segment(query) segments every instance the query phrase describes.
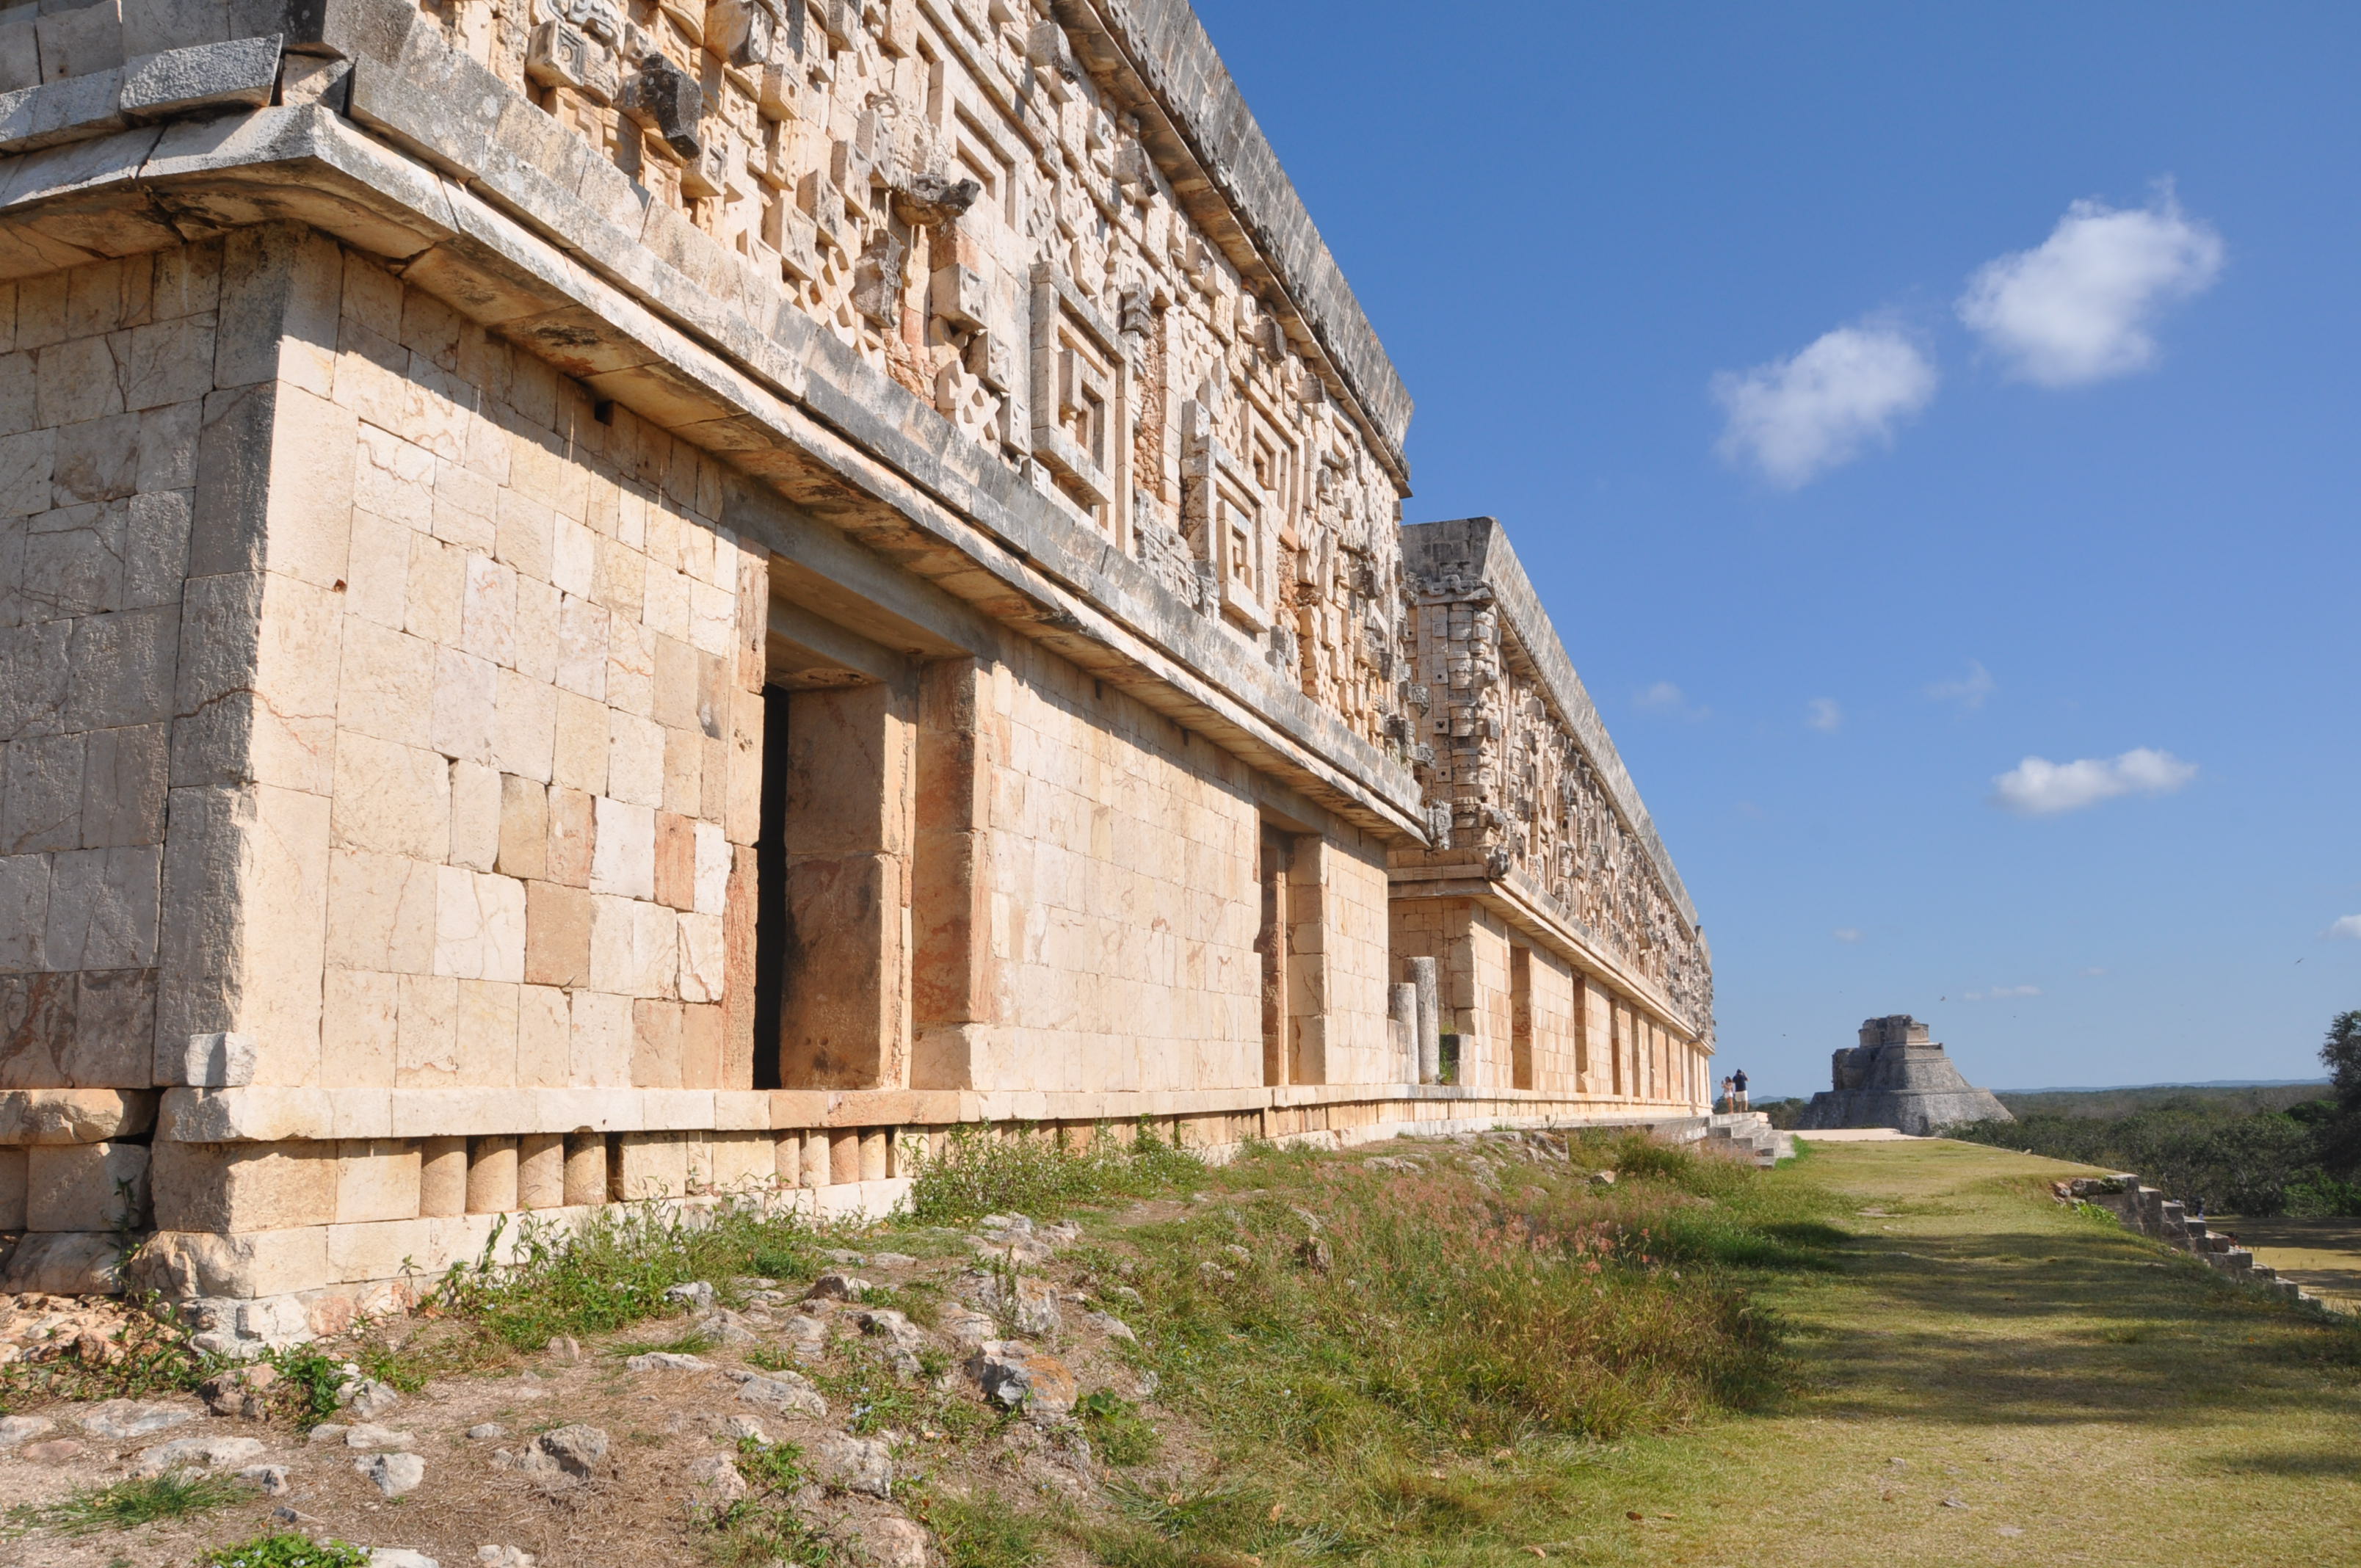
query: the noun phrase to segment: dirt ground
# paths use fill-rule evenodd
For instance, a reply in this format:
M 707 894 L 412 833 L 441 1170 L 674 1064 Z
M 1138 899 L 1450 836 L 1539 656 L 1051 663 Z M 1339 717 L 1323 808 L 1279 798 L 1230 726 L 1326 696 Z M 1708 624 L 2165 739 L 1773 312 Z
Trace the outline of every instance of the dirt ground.
M 2225 1218 L 2218 1223 L 2254 1251 L 2257 1262 L 2271 1266 L 2343 1311 L 2361 1313 L 2361 1220 L 2347 1218 L 2312 1219 L 2278 1218 L 2249 1220 Z

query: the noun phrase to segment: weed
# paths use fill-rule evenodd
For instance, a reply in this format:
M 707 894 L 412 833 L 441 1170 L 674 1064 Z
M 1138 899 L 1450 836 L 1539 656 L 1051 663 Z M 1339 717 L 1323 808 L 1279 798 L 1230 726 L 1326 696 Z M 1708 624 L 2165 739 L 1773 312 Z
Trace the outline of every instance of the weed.
M 272 1352 L 269 1358 L 297 1403 L 296 1419 L 306 1427 L 332 1419 L 339 1409 L 338 1390 L 350 1378 L 345 1360 L 307 1349 L 292 1348 Z
M 1154 1457 L 1159 1442 L 1154 1428 L 1139 1414 L 1136 1406 L 1108 1389 L 1098 1389 L 1080 1399 L 1076 1409 L 1097 1453 L 1110 1464 L 1125 1467 L 1144 1464 Z
M 7 1535 L 19 1536 L 42 1529 L 65 1536 L 83 1536 L 105 1530 L 130 1529 L 159 1520 L 181 1518 L 225 1507 L 248 1495 L 243 1487 L 225 1478 L 174 1473 L 153 1478 L 126 1480 L 104 1487 L 79 1492 L 56 1504 L 16 1506 L 6 1515 Z
M 708 1525 L 722 1561 L 731 1563 L 764 1563 L 783 1560 L 816 1568 L 833 1560 L 833 1544 L 810 1527 L 787 1502 L 808 1480 L 798 1464 L 801 1450 L 791 1443 L 767 1444 L 749 1436 L 739 1441 L 735 1464 L 750 1488 L 748 1495 L 711 1517 Z
M 919 1161 L 908 1213 L 915 1222 L 929 1224 L 963 1223 L 997 1212 L 1045 1216 L 1121 1197 L 1154 1195 L 1202 1179 L 1205 1168 L 1200 1159 L 1161 1138 L 1143 1121 L 1126 1144 L 1103 1124 L 1086 1146 L 1077 1149 L 1029 1124 L 954 1128 L 942 1150 Z
M 770 1372 L 789 1371 L 802 1372 L 802 1363 L 791 1354 L 764 1346 L 757 1346 L 747 1351 L 744 1359 L 751 1365 L 762 1370 Z
M 807 1374 L 833 1405 L 846 1409 L 848 1430 L 862 1436 L 888 1430 L 940 1431 L 957 1441 L 983 1428 L 992 1420 L 984 1408 L 936 1388 L 931 1382 L 908 1382 L 876 1351 L 863 1342 L 849 1345 L 844 1363 L 809 1370 Z
M 537 1351 L 555 1335 L 592 1336 L 678 1311 L 678 1303 L 664 1294 L 672 1286 L 705 1278 L 721 1285 L 747 1275 L 785 1279 L 814 1271 L 818 1240 L 807 1222 L 791 1214 L 765 1212 L 758 1201 L 729 1201 L 697 1217 L 652 1206 L 607 1210 L 580 1230 L 564 1231 L 527 1222 L 512 1266 L 495 1266 L 486 1260 L 453 1271 L 428 1304 L 427 1311 L 468 1321 L 499 1345 L 515 1351 Z
M 315 1541 L 301 1534 L 288 1532 L 258 1537 L 245 1542 L 214 1549 L 199 1559 L 200 1568 L 366 1568 L 370 1560 L 370 1552 L 338 1540 Z
M 716 1348 L 717 1340 L 702 1331 L 693 1330 L 669 1339 L 659 1342 L 629 1342 L 609 1346 L 605 1354 L 617 1357 L 626 1357 L 647 1354 L 664 1354 L 701 1355 Z
M 988 1497 L 929 1501 L 922 1509 L 922 1517 L 936 1531 L 950 1568 L 1031 1568 L 1044 1560 L 1043 1528 L 1038 1521 Z
M 38 1361 L 20 1361 L 0 1368 L 0 1411 L 6 1410 L 14 1400 L 30 1398 L 95 1401 L 114 1398 L 134 1398 L 188 1389 L 221 1367 L 218 1360 L 196 1351 L 176 1309 L 149 1290 L 132 1302 L 136 1310 L 102 1351 L 80 1349 L 74 1356 Z

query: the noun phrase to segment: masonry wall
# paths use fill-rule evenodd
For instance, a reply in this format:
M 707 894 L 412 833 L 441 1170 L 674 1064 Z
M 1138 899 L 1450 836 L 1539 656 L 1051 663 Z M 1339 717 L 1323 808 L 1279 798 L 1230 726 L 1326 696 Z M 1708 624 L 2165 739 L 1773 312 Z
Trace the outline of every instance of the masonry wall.
M 1055 655 L 1011 637 L 986 685 L 988 753 L 992 1025 L 979 1033 L 969 1080 L 952 1086 L 990 1090 L 1170 1091 L 1258 1087 L 1264 1083 L 1256 851 L 1265 811 L 1245 764 Z M 1385 873 L 1381 848 L 1348 826 L 1329 821 L 1322 833 L 1299 835 L 1290 871 L 1290 936 L 1300 1082 L 1398 1081 L 1386 1021 Z
M 0 286 L 0 1089 L 145 1090 L 151 1081 L 169 792 L 173 775 L 184 609 L 202 625 L 212 605 L 252 591 L 247 581 L 187 580 L 199 442 L 210 394 L 251 379 L 232 348 L 215 367 L 223 247 L 210 243 Z M 105 1227 L 121 1212 L 113 1179 L 127 1179 L 143 1203 L 145 1149 L 109 1142 L 0 1151 L 0 1227 L 58 1232 Z M 181 784 L 203 780 L 202 736 L 183 727 L 178 758 Z M 114 1117 L 113 1132 L 144 1134 L 150 1102 L 139 1098 Z

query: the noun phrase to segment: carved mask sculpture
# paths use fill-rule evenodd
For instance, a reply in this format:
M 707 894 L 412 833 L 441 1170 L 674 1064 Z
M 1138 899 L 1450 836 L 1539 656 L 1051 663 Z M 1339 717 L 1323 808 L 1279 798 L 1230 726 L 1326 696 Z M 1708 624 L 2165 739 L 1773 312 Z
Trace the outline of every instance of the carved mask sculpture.
M 681 159 L 694 163 L 704 150 L 698 129 L 703 112 L 703 92 L 697 80 L 663 55 L 651 51 L 642 58 L 631 77 L 625 82 L 617 106 L 642 128 L 660 138 Z

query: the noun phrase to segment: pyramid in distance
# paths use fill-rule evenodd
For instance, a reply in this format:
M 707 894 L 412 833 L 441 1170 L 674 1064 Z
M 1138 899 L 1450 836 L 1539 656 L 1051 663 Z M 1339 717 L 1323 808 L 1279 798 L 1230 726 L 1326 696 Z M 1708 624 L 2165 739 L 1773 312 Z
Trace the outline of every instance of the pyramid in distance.
M 1795 1123 L 1796 1130 L 1890 1127 L 1915 1135 L 1931 1135 L 1947 1126 L 1971 1121 L 2015 1119 L 1993 1093 L 1967 1083 L 1940 1044 L 1929 1041 L 1927 1025 L 1905 1014 L 1864 1020 L 1857 1047 L 1837 1050 L 1832 1057 L 1833 1089 L 1817 1093 Z

